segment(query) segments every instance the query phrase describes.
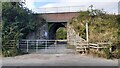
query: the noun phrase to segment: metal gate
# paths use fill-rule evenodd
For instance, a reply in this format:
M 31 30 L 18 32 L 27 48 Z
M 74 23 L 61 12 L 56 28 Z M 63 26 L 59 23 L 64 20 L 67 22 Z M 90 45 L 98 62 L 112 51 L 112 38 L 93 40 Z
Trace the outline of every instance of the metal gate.
M 68 53 L 66 54 L 70 53 L 73 53 L 73 50 L 71 49 L 67 49 L 67 40 L 21 40 L 19 43 L 18 49 L 19 48 L 22 52 L 31 53 L 35 53 L 48 54 L 60 54 L 63 53 L 61 54 Z

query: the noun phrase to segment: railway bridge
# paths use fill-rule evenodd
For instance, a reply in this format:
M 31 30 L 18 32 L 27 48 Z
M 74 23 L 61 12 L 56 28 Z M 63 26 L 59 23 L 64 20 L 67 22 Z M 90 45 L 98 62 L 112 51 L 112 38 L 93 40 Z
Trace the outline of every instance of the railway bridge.
M 25 51 L 29 52 L 31 48 L 33 50 L 34 47 L 35 49 L 38 53 L 38 49 L 41 49 L 42 46 L 44 50 L 42 52 L 46 49 L 50 48 L 48 49 L 52 50 L 50 49 L 53 48 L 55 48 L 57 43 L 62 42 L 63 44 L 58 48 L 61 48 L 61 47 L 62 46 L 62 48 L 66 48 L 65 47 L 67 46 L 64 47 L 62 45 L 67 45 L 68 44 L 74 45 L 75 41 L 75 40 L 77 37 L 79 41 L 79 35 L 76 35 L 74 29 L 70 28 L 69 23 L 71 19 L 77 16 L 78 16 L 79 12 L 62 12 L 58 13 L 42 13 L 38 14 L 38 15 L 46 20 L 45 24 L 41 27 L 36 30 L 37 31 L 29 34 L 28 34 L 27 38 L 22 40 L 19 47 L 21 48 L 25 48 Z M 67 39 L 61 40 L 57 40 L 56 37 L 56 32 L 60 27 L 64 27 L 66 29 L 67 33 Z M 47 46 L 50 46 L 51 44 L 51 48 L 50 47 Z M 63 49 L 60 50 L 62 51 Z M 26 46 L 23 46 L 24 45 Z

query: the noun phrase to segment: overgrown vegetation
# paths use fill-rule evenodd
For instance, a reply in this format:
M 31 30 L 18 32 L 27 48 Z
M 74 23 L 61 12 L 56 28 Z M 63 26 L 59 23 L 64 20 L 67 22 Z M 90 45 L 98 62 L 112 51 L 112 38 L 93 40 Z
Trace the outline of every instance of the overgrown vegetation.
M 56 32 L 56 39 L 60 39 L 58 40 L 63 39 L 61 40 L 66 39 L 67 39 L 67 33 L 66 29 L 61 27 L 62 28 L 59 28 Z
M 89 27 L 89 42 L 93 43 L 108 42 L 112 42 L 112 48 L 114 45 L 113 51 L 116 50 L 119 50 L 120 46 L 120 15 L 107 14 L 104 10 L 99 10 L 97 9 L 93 10 L 92 8 L 93 6 L 91 5 L 89 10 L 85 11 L 80 11 L 79 15 L 78 16 L 73 18 L 70 23 L 73 27 L 76 32 L 80 34 L 79 35 L 83 38 L 86 39 L 86 35 L 85 32 L 86 34 L 85 30 L 86 31 L 85 27 L 85 23 L 87 22 Z M 109 53 L 106 48 L 105 53 L 106 51 L 106 55 L 110 55 L 107 57 L 109 58 L 111 57 L 110 54 L 107 53 Z M 118 51 L 117 51 L 117 53 L 120 52 Z M 120 55 L 120 53 L 118 54 L 119 55 Z
M 42 18 L 37 16 L 39 15 L 35 14 L 27 8 L 22 6 L 25 4 L 23 3 L 25 2 L 3 2 L 2 5 L 2 27 L 1 25 L 2 29 L 2 50 L 3 56 L 14 56 L 19 54 L 20 52 L 21 51 L 17 49 L 16 42 L 17 44 L 19 40 L 24 38 L 25 40 L 26 35 L 31 32 L 35 31 L 35 29 L 36 29 L 44 23 L 42 22 L 44 22 L 46 21 Z

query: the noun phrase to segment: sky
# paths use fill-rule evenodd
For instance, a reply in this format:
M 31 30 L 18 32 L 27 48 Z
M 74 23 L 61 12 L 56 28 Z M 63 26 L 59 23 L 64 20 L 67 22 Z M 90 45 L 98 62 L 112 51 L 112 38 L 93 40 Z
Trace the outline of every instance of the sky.
M 70 12 L 79 11 L 83 11 L 87 10 L 90 5 L 93 5 L 94 7 L 94 9 L 104 9 L 105 12 L 106 10 L 106 12 L 111 14 L 116 13 L 117 15 L 118 11 L 118 4 L 119 0 L 48 0 L 50 1 L 46 0 L 26 0 L 25 3 L 26 3 L 25 7 L 29 8 L 31 10 L 36 13 L 47 13 L 62 12 Z

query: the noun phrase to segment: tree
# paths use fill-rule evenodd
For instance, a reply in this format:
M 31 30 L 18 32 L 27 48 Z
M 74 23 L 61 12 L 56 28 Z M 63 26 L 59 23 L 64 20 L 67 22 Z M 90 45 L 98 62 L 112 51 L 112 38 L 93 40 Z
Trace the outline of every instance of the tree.
M 60 28 L 56 31 L 56 39 L 67 39 L 67 32 L 65 28 L 62 27 Z
M 18 50 L 16 44 L 20 39 L 25 38 L 28 33 L 35 30 L 38 26 L 42 25 L 45 20 L 43 18 L 39 18 L 38 20 L 38 16 L 28 9 L 29 8 L 23 7 L 23 4 L 26 4 L 23 2 L 3 2 L 2 5 L 2 17 L 3 21 L 2 24 L 3 28 L 2 31 L 2 48 L 3 52 L 2 50 L 4 56 L 14 56 L 18 54 Z

